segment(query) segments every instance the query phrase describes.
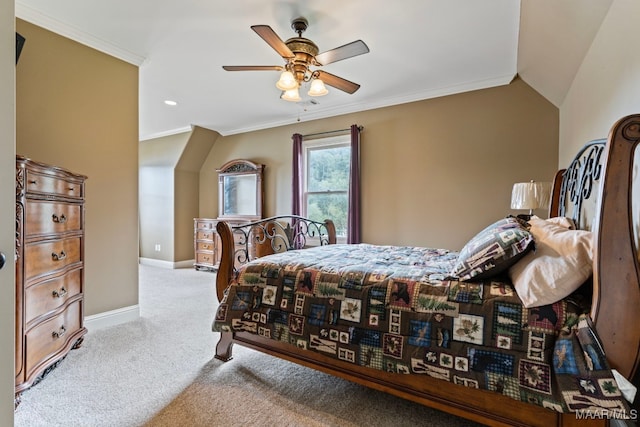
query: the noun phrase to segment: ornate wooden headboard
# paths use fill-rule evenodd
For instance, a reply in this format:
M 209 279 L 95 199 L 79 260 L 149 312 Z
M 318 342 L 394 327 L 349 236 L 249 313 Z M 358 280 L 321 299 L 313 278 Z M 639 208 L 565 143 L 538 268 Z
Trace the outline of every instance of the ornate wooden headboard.
M 640 309 L 640 271 L 638 259 L 638 213 L 633 208 L 633 181 L 636 174 L 635 155 L 640 137 L 640 115 L 631 115 L 620 120 L 613 126 L 608 139 L 595 140 L 585 145 L 566 170 L 559 171 L 555 178 L 550 216 L 567 216 L 573 218 L 578 228 L 592 230 L 594 234 L 594 255 L 593 294 L 591 316 L 603 345 L 611 366 L 638 385 L 640 381 L 640 327 L 637 323 L 637 314 Z
M 596 216 L 595 208 L 598 202 L 597 198 L 600 192 L 600 182 L 603 177 L 604 159 L 603 155 L 606 145 L 607 139 L 597 139 L 588 143 L 580 150 L 566 169 L 562 169 L 557 172 L 554 180 L 553 193 L 550 209 L 550 216 L 562 216 L 572 218 L 578 229 L 593 230 L 594 226 L 593 222 Z
M 591 314 L 612 367 L 628 378 L 633 378 L 634 384 L 640 385 L 640 328 L 638 324 L 638 313 L 640 309 L 640 270 L 638 260 L 637 237 L 637 214 L 633 210 L 633 196 L 632 185 L 635 172 L 634 162 L 640 135 L 640 114 L 625 117 L 617 122 L 611 130 L 604 154 L 605 160 L 603 171 L 606 177 L 605 184 L 600 193 L 599 214 L 594 228 L 595 240 L 594 263 L 594 293 Z

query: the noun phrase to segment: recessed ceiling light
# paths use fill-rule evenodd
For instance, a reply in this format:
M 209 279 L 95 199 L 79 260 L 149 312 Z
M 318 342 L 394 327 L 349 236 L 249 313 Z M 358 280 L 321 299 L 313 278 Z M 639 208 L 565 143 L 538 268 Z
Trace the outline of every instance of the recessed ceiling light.
M 177 102 L 172 100 L 166 100 L 163 102 L 167 105 L 173 106 L 177 105 Z

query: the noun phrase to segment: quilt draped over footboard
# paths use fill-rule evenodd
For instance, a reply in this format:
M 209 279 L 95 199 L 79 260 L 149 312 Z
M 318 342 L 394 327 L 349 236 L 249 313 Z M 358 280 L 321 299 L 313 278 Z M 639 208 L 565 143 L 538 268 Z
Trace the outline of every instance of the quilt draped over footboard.
M 461 282 L 447 277 L 459 253 L 442 249 L 359 244 L 355 245 L 332 245 L 281 253 L 254 260 L 241 268 L 228 288 L 218 308 L 213 326 L 214 331 L 225 332 L 243 331 L 280 341 L 353 364 L 400 374 L 419 374 L 466 386 L 495 391 L 517 400 L 533 403 L 559 412 L 593 410 L 623 411 L 627 408 L 586 315 L 568 298 L 546 306 L 526 309 L 508 280 L 487 280 L 480 282 Z

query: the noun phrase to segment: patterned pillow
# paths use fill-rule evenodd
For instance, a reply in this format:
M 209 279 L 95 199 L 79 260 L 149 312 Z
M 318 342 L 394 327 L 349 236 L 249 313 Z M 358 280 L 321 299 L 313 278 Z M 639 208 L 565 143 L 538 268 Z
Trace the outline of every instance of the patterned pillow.
M 519 220 L 513 217 L 507 217 L 488 226 L 471 239 L 460 252 L 457 260 L 450 275 L 462 281 L 473 279 L 481 280 L 492 277 L 506 270 L 520 259 L 533 247 L 534 241 L 531 234 Z

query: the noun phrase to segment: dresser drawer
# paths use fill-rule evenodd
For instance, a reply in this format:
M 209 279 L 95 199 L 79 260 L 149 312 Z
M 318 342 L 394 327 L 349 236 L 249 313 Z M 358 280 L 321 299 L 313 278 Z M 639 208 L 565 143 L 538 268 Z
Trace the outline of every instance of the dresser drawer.
M 214 254 L 211 252 L 200 252 L 196 253 L 196 264 L 208 265 L 213 266 L 214 260 Z
M 27 244 L 24 251 L 24 275 L 25 281 L 43 274 L 61 269 L 67 266 L 81 261 L 81 237 L 77 237 L 53 241 L 47 241 Z
M 56 309 L 64 305 L 66 301 L 75 296 L 81 292 L 81 280 L 82 269 L 76 269 L 56 278 L 44 281 L 30 287 L 25 290 L 24 310 L 25 324 L 29 324 L 34 319 L 40 316 Z
M 40 174 L 35 172 L 27 171 L 27 179 L 25 184 L 27 193 L 32 192 L 53 194 L 76 198 L 81 198 L 84 196 L 83 183 L 65 179 L 64 178 Z
M 196 229 L 205 231 L 210 230 L 215 230 L 217 221 L 202 221 L 198 220 L 200 221 L 196 221 Z
M 216 234 L 212 231 L 202 230 L 197 230 L 196 233 L 196 239 L 199 240 L 213 240 L 214 234 Z
M 28 201 L 26 208 L 26 221 L 27 225 L 25 230 L 28 235 L 34 235 L 81 230 L 82 222 L 82 205 L 55 202 L 41 201 Z
M 196 243 L 196 250 L 199 251 L 214 251 L 214 246 L 213 241 L 199 241 L 197 242 Z
M 34 369 L 38 368 L 39 363 L 47 359 L 64 348 L 71 336 L 81 328 L 82 320 L 81 299 L 70 305 L 67 309 L 58 315 L 41 323 L 26 334 L 25 344 L 26 358 L 26 365 L 27 375 L 30 375 Z

